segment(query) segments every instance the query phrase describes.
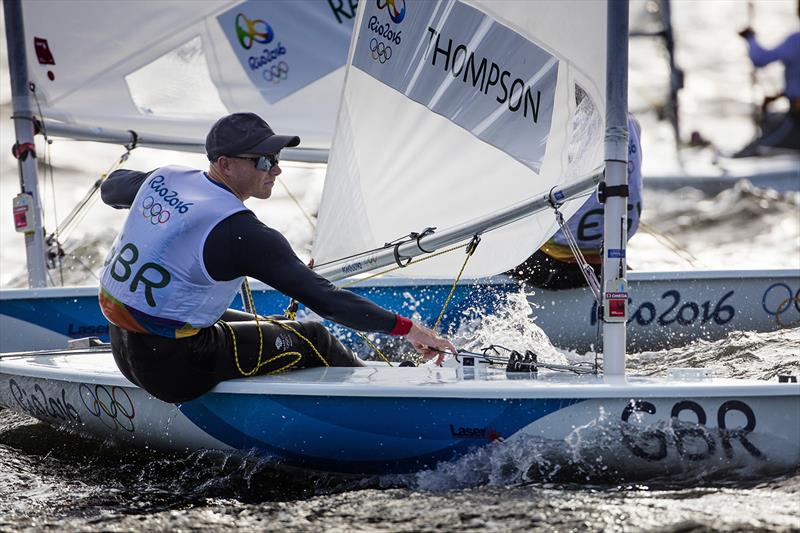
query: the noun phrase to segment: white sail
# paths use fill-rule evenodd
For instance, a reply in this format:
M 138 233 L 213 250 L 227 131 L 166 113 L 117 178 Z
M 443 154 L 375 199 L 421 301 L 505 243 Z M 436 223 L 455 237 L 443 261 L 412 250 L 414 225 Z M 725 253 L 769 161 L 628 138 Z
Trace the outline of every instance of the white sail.
M 314 256 L 318 264 L 381 246 L 397 237 L 429 227 L 448 228 L 503 208 L 584 175 L 602 165 L 605 104 L 605 72 L 606 2 L 590 0 L 547 3 L 488 0 L 365 0 L 359 7 L 315 238 Z M 521 263 L 556 230 L 553 214 L 544 212 L 485 235 L 465 274 L 471 276 L 496 274 Z M 402 270 L 405 277 L 455 277 L 465 255 L 453 252 Z M 568 215 L 578 208 L 577 202 L 562 209 Z
M 98 2 L 94 0 L 39 0 L 23 3 L 29 73 L 44 116 L 75 126 L 108 128 L 202 143 L 210 125 L 220 116 L 235 111 L 255 111 L 267 119 L 276 130 L 299 135 L 307 148 L 329 148 L 355 13 L 349 2 L 274 0 L 223 1 L 150 0 Z

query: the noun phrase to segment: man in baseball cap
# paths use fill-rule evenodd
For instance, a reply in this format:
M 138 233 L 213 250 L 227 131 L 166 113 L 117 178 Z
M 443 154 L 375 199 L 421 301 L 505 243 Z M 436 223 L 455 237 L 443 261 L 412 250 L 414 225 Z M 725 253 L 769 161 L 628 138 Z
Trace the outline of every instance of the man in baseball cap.
M 295 147 L 299 145 L 301 139 L 296 136 L 277 135 L 263 119 L 254 113 L 234 113 L 220 119 L 213 125 L 206 138 L 206 152 L 210 161 L 215 162 L 219 156 L 226 155 L 231 156 L 244 153 L 249 153 L 265 155 L 277 153 L 285 147 Z
M 456 352 L 452 344 L 426 327 L 387 310 L 350 291 L 339 289 L 303 263 L 295 254 L 285 237 L 259 220 L 242 202 L 251 197 L 267 199 L 280 172 L 279 155 L 282 148 L 298 146 L 299 137 L 278 135 L 255 113 L 235 113 L 217 120 L 206 137 L 209 171 L 173 166 L 160 167 L 148 173 L 126 170 L 114 171 L 100 188 L 104 203 L 131 210 L 101 273 L 100 307 L 108 320 L 112 351 L 119 370 L 131 381 L 163 401 L 176 403 L 194 399 L 224 380 L 316 366 L 362 366 L 361 360 L 333 336 L 319 321 L 268 318 L 227 309 L 247 278 L 251 276 L 302 303 L 322 317 L 354 329 L 405 337 L 425 359 L 440 358 L 445 351 Z

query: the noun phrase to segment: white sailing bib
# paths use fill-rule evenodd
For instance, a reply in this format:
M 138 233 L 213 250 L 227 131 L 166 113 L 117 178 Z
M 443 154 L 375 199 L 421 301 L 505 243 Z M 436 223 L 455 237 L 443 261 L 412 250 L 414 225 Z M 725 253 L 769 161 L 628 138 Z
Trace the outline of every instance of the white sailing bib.
M 155 170 L 140 187 L 121 232 L 116 238 L 101 275 L 101 285 L 104 292 L 118 302 L 146 317 L 197 328 L 206 327 L 217 321 L 233 300 L 243 278 L 222 282 L 214 280 L 207 272 L 203 260 L 203 249 L 207 236 L 218 223 L 232 214 L 248 209 L 235 195 L 210 180 L 204 171 L 169 165 Z

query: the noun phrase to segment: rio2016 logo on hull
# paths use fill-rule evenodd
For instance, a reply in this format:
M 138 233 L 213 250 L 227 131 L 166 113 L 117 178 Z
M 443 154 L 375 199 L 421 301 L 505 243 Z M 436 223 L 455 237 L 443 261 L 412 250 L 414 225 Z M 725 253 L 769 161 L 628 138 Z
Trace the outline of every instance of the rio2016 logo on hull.
M 265 21 L 258 19 L 248 19 L 244 14 L 239 13 L 236 18 L 235 24 L 237 37 L 242 47 L 248 50 L 252 47 L 254 43 L 267 44 L 271 42 L 274 37 L 274 33 L 270 25 Z

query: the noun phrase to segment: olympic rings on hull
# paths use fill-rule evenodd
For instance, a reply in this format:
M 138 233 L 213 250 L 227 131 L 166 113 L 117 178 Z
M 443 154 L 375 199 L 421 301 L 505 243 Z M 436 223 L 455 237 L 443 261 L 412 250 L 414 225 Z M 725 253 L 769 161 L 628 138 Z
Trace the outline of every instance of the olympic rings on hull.
M 378 61 L 382 64 L 389 60 L 392 55 L 392 48 L 382 42 L 377 40 L 376 38 L 372 38 L 370 42 L 370 50 L 372 54 L 373 59 Z
M 150 221 L 150 223 L 154 225 L 161 224 L 165 224 L 170 219 L 171 215 L 170 211 L 164 209 L 161 203 L 156 202 L 152 196 L 148 196 L 144 200 L 142 205 L 143 209 L 143 216 Z
M 79 388 L 82 402 L 90 414 L 99 419 L 101 423 L 112 430 L 121 429 L 132 434 L 135 430 L 134 420 L 135 416 L 135 407 L 130 397 L 124 388 L 112 386 L 110 391 L 104 385 L 96 385 L 92 387 L 86 384 L 81 384 Z

